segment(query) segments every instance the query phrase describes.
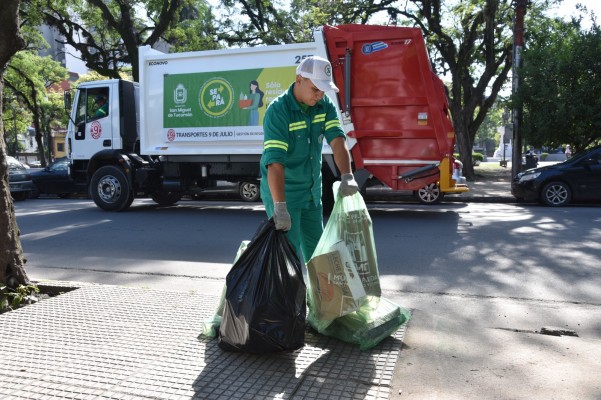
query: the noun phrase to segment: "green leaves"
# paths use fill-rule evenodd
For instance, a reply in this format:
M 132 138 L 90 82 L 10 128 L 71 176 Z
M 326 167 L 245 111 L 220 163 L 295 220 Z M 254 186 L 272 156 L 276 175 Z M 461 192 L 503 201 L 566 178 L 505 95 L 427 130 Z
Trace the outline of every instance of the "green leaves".
M 524 109 L 523 133 L 528 142 L 536 146 L 544 145 L 554 147 L 569 143 L 579 150 L 601 138 L 601 31 L 595 23 L 589 30 L 582 30 L 579 20 L 565 21 L 557 19 L 547 21 L 536 26 L 537 29 L 532 32 L 523 55 L 524 64 L 520 72 L 522 79 L 520 90 L 516 100 Z
M 40 292 L 39 288 L 35 285 L 32 284 L 28 285 L 19 285 L 14 289 L 0 283 L 0 313 L 11 311 L 28 304 L 32 304 L 39 299 L 34 295 Z
M 144 45 L 156 45 L 168 29 L 177 23 L 184 0 L 24 0 L 23 14 L 31 11 L 36 20 L 40 20 L 54 28 L 63 36 L 66 43 L 72 46 L 80 53 L 88 68 L 110 78 L 119 78 L 121 70 L 131 64 L 134 79 L 138 80 L 138 47 Z
M 65 118 L 64 112 L 55 98 L 53 101 L 53 96 L 49 94 L 48 90 L 52 85 L 57 84 L 68 77 L 67 70 L 58 62 L 49 57 L 40 57 L 35 50 L 24 50 L 19 52 L 11 59 L 4 77 L 5 87 L 10 95 L 11 100 L 10 111 L 17 114 L 21 133 L 23 126 L 36 126 L 36 139 L 39 148 L 42 144 L 42 136 L 49 137 L 50 133 L 50 124 Z M 17 120 L 13 120 L 14 124 L 17 125 Z M 22 122 L 27 117 L 28 121 Z

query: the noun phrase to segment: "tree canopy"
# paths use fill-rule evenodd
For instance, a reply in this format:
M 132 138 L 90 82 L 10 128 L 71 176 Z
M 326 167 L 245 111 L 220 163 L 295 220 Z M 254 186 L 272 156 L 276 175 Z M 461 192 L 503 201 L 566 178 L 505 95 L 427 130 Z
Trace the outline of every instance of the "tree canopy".
M 45 23 L 54 28 L 64 37 L 64 44 L 68 44 L 79 51 L 88 68 L 108 77 L 118 78 L 121 68 L 132 66 L 134 79 L 138 81 L 138 46 L 155 45 L 169 28 L 175 25 L 184 0 L 23 0 L 22 17 L 30 20 L 32 25 Z
M 362 24 L 371 23 L 376 15 L 391 15 L 396 13 L 395 0 L 293 0 L 286 5 L 276 1 L 221 0 L 222 9 L 226 10 L 218 17 L 218 39 L 228 46 L 248 46 L 295 43 L 311 41 L 313 30 L 323 25 L 334 25 L 355 23 Z
M 554 147 L 571 144 L 575 150 L 580 150 L 601 139 L 601 30 L 594 20 L 590 29 L 582 29 L 581 20 L 564 21 L 559 19 L 541 21 L 531 32 L 523 55 L 522 82 L 520 91 L 516 100 L 523 109 L 522 133 L 527 141 L 536 147 L 544 145 Z
M 38 156 L 45 167 L 47 158 L 44 151 L 43 138 L 47 138 L 46 143 L 50 142 L 51 125 L 53 121 L 59 120 L 64 114 L 64 110 L 58 105 L 56 101 L 52 102 L 48 90 L 53 84 L 57 84 L 67 78 L 67 71 L 59 62 L 52 60 L 51 56 L 41 57 L 34 51 L 28 50 L 17 53 L 9 63 L 5 77 L 5 86 L 12 92 L 14 101 L 18 102 L 19 106 L 28 110 L 32 116 L 32 124 L 36 130 L 36 140 L 39 154 Z

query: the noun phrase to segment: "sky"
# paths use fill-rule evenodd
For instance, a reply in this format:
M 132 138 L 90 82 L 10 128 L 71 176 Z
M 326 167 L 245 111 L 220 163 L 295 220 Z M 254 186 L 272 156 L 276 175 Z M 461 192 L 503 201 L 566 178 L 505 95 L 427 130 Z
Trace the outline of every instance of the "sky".
M 567 18 L 578 15 L 576 7 L 577 4 L 581 4 L 587 7 L 588 11 L 593 11 L 598 19 L 601 18 L 601 0 L 564 0 L 563 4 L 558 8 L 550 11 L 550 15 L 555 14 Z

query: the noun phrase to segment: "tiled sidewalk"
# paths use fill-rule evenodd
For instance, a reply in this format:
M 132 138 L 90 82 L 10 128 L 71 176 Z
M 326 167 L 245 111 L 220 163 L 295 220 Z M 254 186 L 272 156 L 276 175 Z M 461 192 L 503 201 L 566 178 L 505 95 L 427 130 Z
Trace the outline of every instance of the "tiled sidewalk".
M 3 367 L 0 371 L 0 399 L 251 399 L 389 399 L 393 372 L 400 353 L 406 326 L 372 350 L 363 352 L 355 346 L 319 335 L 308 329 L 305 346 L 296 352 L 267 355 L 254 355 L 225 352 L 218 347 L 216 340 L 198 339 L 201 321 L 211 316 L 219 298 L 208 295 L 102 285 L 89 285 L 0 316 L 0 357 Z

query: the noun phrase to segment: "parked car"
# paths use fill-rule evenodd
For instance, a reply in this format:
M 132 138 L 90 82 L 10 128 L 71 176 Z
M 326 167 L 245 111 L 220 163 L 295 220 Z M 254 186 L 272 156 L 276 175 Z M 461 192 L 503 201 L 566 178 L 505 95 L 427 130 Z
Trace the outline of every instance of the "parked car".
M 240 182 L 237 184 L 238 188 L 238 192 L 241 199 L 245 201 L 252 202 L 258 201 L 260 198 L 260 187 L 258 182 L 255 183 L 251 182 Z
M 512 194 L 520 201 L 538 201 L 549 206 L 564 206 L 571 203 L 596 202 L 601 202 L 601 145 L 575 155 L 568 160 L 561 163 L 543 167 L 530 169 L 519 173 L 514 177 L 511 187 Z
M 255 202 L 260 200 L 260 185 L 258 181 L 252 182 L 239 182 L 219 181 L 215 181 L 212 186 L 201 191 L 195 191 L 192 195 L 193 198 L 200 199 L 206 196 L 218 196 L 216 195 L 234 196 L 239 198 L 244 201 L 251 202 Z
M 32 182 L 32 177 L 28 168 L 14 157 L 7 156 L 7 160 L 9 177 L 9 187 L 11 195 L 15 201 L 22 201 L 28 198 L 33 187 Z
M 55 194 L 62 198 L 76 194 L 87 194 L 87 186 L 80 184 L 78 185 L 70 178 L 68 173 L 69 161 L 67 157 L 63 157 L 56 160 L 43 169 L 38 170 L 31 173 L 33 183 L 33 187 L 30 196 L 32 198 L 37 198 L 42 194 Z

